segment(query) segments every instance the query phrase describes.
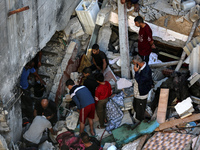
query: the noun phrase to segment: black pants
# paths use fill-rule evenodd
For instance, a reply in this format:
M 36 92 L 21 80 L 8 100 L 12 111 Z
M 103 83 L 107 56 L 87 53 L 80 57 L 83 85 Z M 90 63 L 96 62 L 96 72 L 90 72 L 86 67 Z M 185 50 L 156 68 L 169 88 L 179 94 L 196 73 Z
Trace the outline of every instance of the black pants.
M 147 99 L 140 99 L 134 98 L 133 105 L 133 107 L 136 113 L 136 119 L 138 119 L 140 121 L 144 120 L 145 111 L 147 102 Z
M 148 64 L 149 60 L 149 55 L 145 56 L 143 56 L 139 54 L 139 55 L 142 59 L 144 61 Z

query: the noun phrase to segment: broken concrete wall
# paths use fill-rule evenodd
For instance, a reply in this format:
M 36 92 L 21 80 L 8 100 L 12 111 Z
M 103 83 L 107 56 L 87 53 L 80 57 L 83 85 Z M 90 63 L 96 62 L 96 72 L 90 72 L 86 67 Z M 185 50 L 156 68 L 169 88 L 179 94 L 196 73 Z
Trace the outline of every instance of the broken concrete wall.
M 63 30 L 66 26 L 69 20 L 71 15 L 78 4 L 81 0 L 56 0 L 48 1 L 38 0 L 34 1 L 18 0 L 2 0 L 0 3 L 1 12 L 0 13 L 1 18 L 0 27 L 0 44 L 1 42 L 0 51 L 0 64 L 1 62 L 0 71 L 1 69 L 0 78 L 1 82 L 0 87 L 0 95 L 4 104 L 13 96 L 13 88 L 18 82 L 23 67 L 28 61 L 32 59 L 39 50 L 43 48 L 57 30 Z M 20 8 L 24 7 L 29 6 L 28 10 L 12 15 L 8 17 L 7 14 L 10 11 Z M 7 115 L 11 117 L 8 119 L 14 123 L 19 122 L 19 118 L 22 116 Z M 12 108 L 9 114 L 10 114 L 21 109 L 20 107 L 17 107 L 15 111 Z M 11 140 L 17 141 L 16 140 L 11 133 Z M 13 129 L 11 132 L 15 132 Z M 17 136 L 20 138 L 20 135 Z

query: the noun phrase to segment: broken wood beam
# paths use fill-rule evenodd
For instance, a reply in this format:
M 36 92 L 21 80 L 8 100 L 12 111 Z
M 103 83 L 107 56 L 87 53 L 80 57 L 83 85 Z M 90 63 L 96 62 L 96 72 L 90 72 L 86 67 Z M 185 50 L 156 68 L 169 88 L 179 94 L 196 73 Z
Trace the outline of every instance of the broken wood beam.
M 197 20 L 197 21 L 193 23 L 193 25 L 191 29 L 191 31 L 188 37 L 187 41 L 185 45 L 187 45 L 191 40 L 195 31 L 197 26 L 199 22 L 199 20 Z M 179 71 L 179 70 L 181 67 L 186 56 L 186 52 L 184 50 L 183 52 L 177 66 L 176 67 L 175 71 Z
M 169 89 L 161 89 L 160 92 L 159 102 L 158 106 L 157 117 L 158 124 L 159 122 L 160 124 L 165 122 L 166 118 L 167 107 L 168 103 L 169 93 Z
M 17 13 L 24 11 L 29 9 L 29 6 L 25 6 L 27 7 L 23 7 L 9 12 L 8 15 L 9 16 L 10 16 Z
M 200 113 L 196 114 L 195 114 L 186 118 L 182 119 L 177 119 L 170 121 L 160 124 L 158 128 L 157 127 L 155 131 L 159 131 L 175 126 L 181 124 L 190 122 L 198 120 L 200 120 Z
M 162 67 L 166 66 L 164 67 L 176 65 L 178 64 L 178 61 L 169 61 L 171 62 L 166 62 L 153 64 L 148 65 L 152 68 L 156 68 Z
M 130 77 L 130 66 L 129 49 L 129 45 L 128 30 L 128 26 L 127 9 L 126 4 L 122 4 L 121 1 L 122 0 L 118 0 L 118 12 L 121 12 L 119 13 L 118 14 L 119 30 L 120 49 L 121 69 L 121 77 L 129 79 Z

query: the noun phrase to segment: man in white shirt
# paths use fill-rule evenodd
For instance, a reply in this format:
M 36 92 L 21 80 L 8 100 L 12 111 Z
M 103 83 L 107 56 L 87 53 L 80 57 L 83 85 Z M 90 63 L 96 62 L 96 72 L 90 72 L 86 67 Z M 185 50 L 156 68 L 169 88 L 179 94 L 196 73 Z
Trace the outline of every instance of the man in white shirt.
M 36 116 L 33 121 L 28 130 L 24 133 L 23 137 L 25 140 L 26 145 L 28 146 L 32 146 L 36 147 L 40 144 L 46 141 L 48 138 L 47 134 L 43 134 L 46 129 L 49 129 L 51 133 L 55 135 L 56 133 L 52 128 L 50 121 L 47 119 L 49 115 L 50 116 L 51 116 L 51 112 L 48 110 L 46 110 L 43 114 L 43 116 Z

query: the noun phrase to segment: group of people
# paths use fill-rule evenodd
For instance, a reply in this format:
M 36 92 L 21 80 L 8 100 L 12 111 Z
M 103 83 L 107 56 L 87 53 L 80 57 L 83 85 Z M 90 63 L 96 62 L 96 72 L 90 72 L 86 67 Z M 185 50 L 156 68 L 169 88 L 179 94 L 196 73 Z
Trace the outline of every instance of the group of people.
M 108 60 L 104 52 L 99 50 L 99 44 L 94 44 L 92 48 L 92 57 L 93 65 L 89 67 L 83 68 L 83 74 L 85 78 L 83 85 L 76 85 L 72 79 L 68 79 L 66 82 L 66 85 L 70 92 L 71 97 L 77 106 L 79 112 L 80 130 L 80 134 L 83 140 L 90 149 L 96 147 L 96 145 L 90 142 L 88 136 L 84 131 L 85 124 L 87 118 L 89 123 L 91 135 L 95 136 L 95 132 L 93 124 L 93 120 L 95 116 L 95 109 L 99 120 L 99 124 L 97 128 L 101 129 L 105 128 L 105 125 L 107 121 L 106 114 L 106 104 L 112 94 L 112 89 L 110 84 L 108 81 L 104 81 L 104 76 L 103 74 L 109 64 Z M 145 109 L 146 107 L 148 94 L 151 89 L 153 84 L 152 77 L 152 73 L 150 67 L 148 66 L 149 56 L 151 52 L 155 47 L 154 42 L 152 36 L 152 31 L 148 24 L 144 23 L 143 18 L 139 16 L 137 16 L 134 21 L 136 26 L 140 27 L 139 33 L 138 46 L 139 53 L 133 57 L 133 61 L 135 74 L 134 91 L 134 97 L 133 106 L 135 113 L 135 118 L 140 121 L 144 120 Z M 52 125 L 54 125 L 57 120 L 57 112 L 55 103 L 46 99 L 44 99 L 35 104 L 34 115 L 34 119 L 28 130 L 24 133 L 23 137 L 27 145 L 37 145 L 45 141 L 47 138 L 43 133 L 47 127 L 53 135 L 57 133 L 52 129 Z M 23 90 L 29 89 L 28 78 L 29 74 L 32 73 L 39 79 L 41 83 L 46 84 L 39 76 L 34 68 L 34 63 L 35 62 L 31 61 L 24 67 L 20 84 Z M 93 74 L 94 70 L 96 72 Z

